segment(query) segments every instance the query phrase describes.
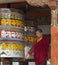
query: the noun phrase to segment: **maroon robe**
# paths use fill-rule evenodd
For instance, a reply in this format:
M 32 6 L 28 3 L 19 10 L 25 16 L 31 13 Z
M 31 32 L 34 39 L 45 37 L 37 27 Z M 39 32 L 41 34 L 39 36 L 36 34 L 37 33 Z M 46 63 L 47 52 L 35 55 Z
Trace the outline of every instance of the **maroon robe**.
M 34 56 L 35 62 L 37 65 L 41 62 L 47 60 L 48 56 L 48 53 L 50 45 L 50 41 L 46 36 L 42 36 L 44 37 L 38 42 L 33 44 L 32 48 L 30 49 L 29 53 L 30 55 L 33 51 L 34 52 Z

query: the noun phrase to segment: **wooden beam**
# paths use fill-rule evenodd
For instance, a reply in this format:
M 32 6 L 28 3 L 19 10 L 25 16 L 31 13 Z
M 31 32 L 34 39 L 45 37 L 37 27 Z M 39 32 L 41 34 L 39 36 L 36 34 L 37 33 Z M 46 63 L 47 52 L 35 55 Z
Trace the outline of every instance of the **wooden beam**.
M 5 4 L 10 3 L 21 2 L 25 2 L 27 0 L 10 0 L 4 1 L 6 0 L 0 0 L 0 4 Z
M 26 13 L 27 17 L 34 17 L 45 16 L 50 16 L 51 14 L 51 12 L 49 11 L 44 11 L 40 12 L 28 12 Z

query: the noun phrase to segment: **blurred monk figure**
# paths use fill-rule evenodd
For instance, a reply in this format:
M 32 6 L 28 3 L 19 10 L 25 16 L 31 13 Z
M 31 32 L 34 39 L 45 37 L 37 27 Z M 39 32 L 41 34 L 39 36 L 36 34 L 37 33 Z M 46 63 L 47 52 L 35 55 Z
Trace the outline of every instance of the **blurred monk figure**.
M 48 58 L 48 56 L 50 45 L 50 39 L 48 37 L 44 36 L 41 29 L 37 29 L 36 31 L 37 41 L 35 44 L 34 42 L 31 48 L 27 54 L 25 56 L 26 59 L 29 59 L 30 55 L 34 52 L 34 56 L 35 62 L 36 65 L 46 65 L 46 62 Z

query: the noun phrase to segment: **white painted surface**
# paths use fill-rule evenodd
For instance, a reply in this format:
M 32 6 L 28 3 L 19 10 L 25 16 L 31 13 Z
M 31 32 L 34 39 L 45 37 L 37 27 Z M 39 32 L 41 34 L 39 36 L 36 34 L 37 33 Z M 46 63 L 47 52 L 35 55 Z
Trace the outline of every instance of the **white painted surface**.
M 2 63 L 1 61 L 1 65 L 4 65 Z
M 29 62 L 28 65 L 35 65 L 35 62 Z
M 19 65 L 19 62 L 13 62 L 12 65 Z
M 42 29 L 44 35 L 45 34 L 50 34 L 51 30 L 49 29 L 51 28 L 50 25 L 38 25 L 38 28 Z
M 28 62 L 28 65 L 35 65 L 35 62 Z M 47 65 L 51 65 L 50 61 L 48 59 L 47 64 Z
M 2 62 L 0 62 L 0 65 L 2 65 Z

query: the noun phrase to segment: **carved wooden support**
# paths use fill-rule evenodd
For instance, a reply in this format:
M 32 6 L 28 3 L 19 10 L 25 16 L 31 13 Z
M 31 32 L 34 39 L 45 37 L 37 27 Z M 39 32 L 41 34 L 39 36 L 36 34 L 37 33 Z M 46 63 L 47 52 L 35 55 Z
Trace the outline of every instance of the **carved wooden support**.
M 55 10 L 51 10 L 51 65 L 58 65 L 58 29 L 57 16 L 57 8 L 53 9 Z

